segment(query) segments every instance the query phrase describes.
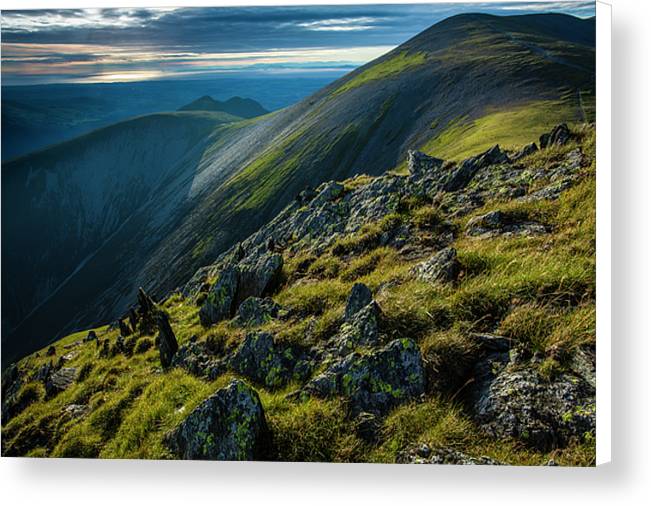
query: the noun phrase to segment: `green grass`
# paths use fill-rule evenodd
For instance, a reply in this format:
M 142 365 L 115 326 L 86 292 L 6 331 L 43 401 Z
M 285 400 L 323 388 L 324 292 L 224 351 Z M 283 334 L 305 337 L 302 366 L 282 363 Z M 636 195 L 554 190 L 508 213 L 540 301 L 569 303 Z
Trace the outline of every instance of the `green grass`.
M 341 94 L 366 84 L 370 82 L 389 78 L 407 70 L 427 63 L 427 54 L 420 52 L 410 53 L 403 51 L 393 57 L 373 66 L 368 69 L 361 72 L 338 88 L 333 92 L 333 96 Z

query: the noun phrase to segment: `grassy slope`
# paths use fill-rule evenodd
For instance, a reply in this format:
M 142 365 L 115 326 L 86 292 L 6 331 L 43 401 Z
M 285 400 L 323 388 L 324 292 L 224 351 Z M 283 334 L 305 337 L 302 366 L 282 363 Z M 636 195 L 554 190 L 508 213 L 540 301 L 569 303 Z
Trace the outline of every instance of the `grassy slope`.
M 274 296 L 280 303 L 307 310 L 312 316 L 280 325 L 277 321 L 265 325 L 281 339 L 307 345 L 330 333 L 343 309 L 348 291 L 355 281 L 365 282 L 375 291 L 383 284 L 378 300 L 386 317 L 385 332 L 394 337 L 408 336 L 418 341 L 426 361 L 444 364 L 461 362 L 473 345 L 464 337 L 468 330 L 485 330 L 497 322 L 500 332 L 521 341 L 532 350 L 545 350 L 554 345 L 570 349 L 595 339 L 595 216 L 594 129 L 584 130 L 580 144 L 592 161 L 581 182 L 556 200 L 532 203 L 492 201 L 473 215 L 495 208 L 553 225 L 552 235 L 529 238 L 498 238 L 479 240 L 460 236 L 455 242 L 464 271 L 457 287 L 429 285 L 412 280 L 407 274 L 414 262 L 404 262 L 391 248 L 368 248 L 343 259 L 340 254 L 375 234 L 382 225 L 370 226 L 353 237 L 343 239 L 319 259 L 314 259 L 306 275 L 295 270 L 304 258 L 286 258 L 286 282 Z M 40 384 L 23 385 L 23 394 L 37 400 L 3 428 L 3 454 L 161 458 L 170 458 L 160 438 L 200 401 L 230 378 L 226 375 L 208 383 L 179 370 L 160 373 L 157 351 L 153 348 L 129 358 L 98 359 L 94 343 L 74 348 L 82 353 L 69 363 L 85 372 L 73 387 L 51 400 L 44 400 Z M 340 400 L 293 403 L 283 397 L 297 386 L 293 385 L 274 393 L 257 386 L 275 439 L 275 457 L 280 460 L 319 460 L 392 462 L 405 445 L 422 442 L 453 447 L 474 455 L 486 455 L 513 464 L 542 464 L 551 458 L 565 465 L 594 465 L 594 440 L 576 441 L 564 450 L 547 453 L 534 452 L 513 441 L 497 441 L 484 437 L 454 397 L 431 393 L 425 402 L 398 407 L 385 421 L 380 444 L 371 447 L 354 436 Z M 221 338 L 229 345 L 237 345 L 244 333 L 224 323 L 205 330 L 199 325 L 197 307 L 176 296 L 164 304 L 181 345 L 196 333 L 200 340 Z M 426 235 L 445 208 L 415 202 L 390 219 L 410 220 Z M 533 172 L 576 146 L 570 145 L 533 154 L 525 160 Z M 81 422 L 63 421 L 61 410 L 70 403 L 88 403 L 93 411 Z M 42 352 L 24 359 L 22 365 L 35 369 L 47 360 Z M 566 365 L 549 359 L 539 367 L 551 376 Z M 86 333 L 78 333 L 56 343 L 60 355 L 64 345 L 80 339 Z M 99 337 L 115 339 L 117 332 L 98 328 Z M 307 325 L 313 325 L 312 342 L 305 342 Z M 472 216 L 457 219 L 461 228 Z M 347 185 L 361 184 L 364 180 L 352 180 Z M 152 341 L 151 337 L 140 337 L 139 342 Z M 295 282 L 300 276 L 311 281 Z

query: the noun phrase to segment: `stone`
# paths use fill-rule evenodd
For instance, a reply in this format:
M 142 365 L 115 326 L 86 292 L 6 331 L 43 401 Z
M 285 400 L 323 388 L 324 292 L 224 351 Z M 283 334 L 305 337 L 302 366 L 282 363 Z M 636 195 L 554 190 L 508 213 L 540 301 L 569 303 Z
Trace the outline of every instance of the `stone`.
M 239 273 L 234 311 L 245 300 L 249 297 L 260 297 L 265 295 L 271 288 L 278 279 L 282 271 L 283 261 L 282 254 L 269 252 L 253 258 L 248 261 L 241 262 L 238 266 Z
M 538 148 L 535 142 L 526 145 L 515 154 L 511 158 L 512 161 L 517 161 L 521 159 L 538 151 Z
M 84 339 L 84 343 L 85 342 L 97 341 L 97 336 L 95 331 L 94 330 L 90 330 L 87 335 Z
M 473 333 L 470 335 L 485 351 L 494 352 L 507 352 L 511 349 L 512 343 L 511 339 L 506 337 L 484 333 Z
M 551 380 L 542 377 L 535 366 L 520 362 L 509 362 L 503 358 L 508 354 L 490 356 L 488 364 L 477 364 L 475 375 L 475 382 L 470 395 L 474 416 L 482 429 L 493 437 L 502 438 L 516 438 L 541 452 L 565 446 L 572 438 L 582 439 L 588 434 L 595 434 L 595 390 L 588 382 L 572 374 L 562 373 Z
M 46 396 L 51 397 L 65 390 L 71 386 L 76 379 L 77 373 L 77 369 L 72 367 L 66 368 L 64 367 L 55 372 L 51 373 L 45 382 Z
M 335 344 L 338 355 L 346 355 L 354 350 L 357 346 L 375 346 L 379 344 L 379 319 L 380 311 L 376 301 L 371 302 L 355 313 L 346 321 L 342 324 L 337 335 L 335 337 Z
M 272 319 L 277 318 L 282 307 L 277 304 L 270 298 L 249 297 L 241 303 L 238 308 L 236 317 L 234 323 L 239 326 L 258 326 L 268 322 Z
M 571 137 L 570 131 L 567 125 L 564 123 L 556 126 L 548 133 L 541 135 L 539 140 L 541 149 L 557 145 L 559 146 L 567 144 Z
M 138 311 L 140 316 L 139 327 L 141 334 L 146 335 L 151 335 L 157 330 L 156 317 L 156 305 L 152 298 L 146 293 L 142 287 L 140 287 L 138 293 L 138 303 L 139 307 Z
M 447 181 L 443 186 L 443 190 L 447 192 L 454 192 L 465 188 L 470 182 L 478 171 L 483 168 L 492 165 L 506 163 L 510 162 L 507 156 L 500 148 L 498 144 L 480 155 L 464 160 L 458 168 L 452 173 Z
M 427 260 L 417 265 L 412 269 L 412 273 L 419 279 L 423 281 L 432 283 L 443 282 L 451 282 L 457 279 L 460 271 L 460 265 L 457 259 L 457 253 L 454 248 L 448 247 L 438 252 Z
M 63 408 L 63 414 L 65 418 L 70 419 L 75 419 L 82 418 L 90 412 L 90 406 L 83 404 L 69 404 Z
M 317 195 L 312 201 L 311 205 L 318 206 L 335 200 L 343 194 L 344 190 L 344 186 L 340 183 L 333 181 L 328 182 L 324 183 L 317 188 Z
M 348 321 L 358 312 L 372 302 L 373 298 L 370 289 L 362 283 L 355 283 L 352 288 L 347 300 L 344 316 L 344 320 Z
M 54 345 L 52 345 L 48 347 L 48 348 L 45 355 L 48 356 L 52 356 L 56 355 L 56 349 Z
M 217 391 L 198 406 L 174 429 L 165 435 L 164 440 L 166 445 L 176 457 L 183 459 L 204 460 L 252 460 L 264 458 L 269 435 L 262 405 L 256 391 L 241 380 L 233 380 L 228 386 Z
M 123 319 L 118 319 L 118 324 L 121 336 L 126 337 L 128 337 L 132 332 L 131 328 L 128 325 Z
M 443 160 L 430 156 L 418 151 L 409 150 L 407 154 L 407 164 L 408 170 L 411 175 L 421 177 L 438 169 L 440 169 L 444 162 Z
M 291 378 L 293 366 L 295 359 L 294 353 L 289 348 L 283 351 L 275 344 L 272 334 L 265 332 L 254 332 L 247 335 L 230 360 L 230 366 L 237 372 L 271 388 L 283 385 Z
M 158 336 L 158 345 L 160 356 L 161 365 L 165 368 L 170 366 L 173 358 L 178 349 L 178 342 L 169 322 L 167 314 L 160 310 L 157 309 L 156 320 L 159 331 Z
M 548 232 L 547 227 L 543 224 L 536 222 L 519 222 L 515 221 L 507 214 L 499 210 L 496 210 L 479 216 L 474 217 L 468 221 L 466 228 L 466 234 L 470 236 L 474 236 L 482 238 L 487 238 L 499 235 L 506 236 L 530 236 L 544 234 Z
M 366 412 L 382 415 L 386 414 L 393 408 L 407 401 L 419 398 L 425 392 L 425 376 L 420 351 L 414 341 L 405 338 L 392 341 L 382 349 L 367 355 L 352 353 L 334 364 L 307 384 L 303 390 L 305 394 L 321 397 L 343 396 L 349 399 L 353 416 Z
M 230 318 L 234 312 L 236 296 L 238 287 L 238 273 L 236 267 L 227 267 L 219 273 L 219 275 L 209 292 L 199 312 L 199 317 L 202 325 L 209 326 L 222 320 Z
M 405 464 L 427 464 L 450 465 L 504 465 L 503 463 L 486 456 L 474 457 L 459 451 L 448 448 L 430 448 L 428 444 L 424 444 L 399 454 L 397 459 L 398 463 Z

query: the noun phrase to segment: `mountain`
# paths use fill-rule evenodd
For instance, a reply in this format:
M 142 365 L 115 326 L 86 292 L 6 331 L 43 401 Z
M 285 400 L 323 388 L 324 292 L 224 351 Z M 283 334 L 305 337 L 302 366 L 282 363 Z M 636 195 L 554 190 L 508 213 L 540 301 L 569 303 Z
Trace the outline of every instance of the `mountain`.
M 341 180 L 360 172 L 377 176 L 393 169 L 403 171 L 408 149 L 418 149 L 444 159 L 457 160 L 499 143 L 504 149 L 526 144 L 559 122 L 578 123 L 594 119 L 594 21 L 553 14 L 503 17 L 469 14 L 444 20 L 376 60 L 339 79 L 296 105 L 259 117 L 237 122 L 207 113 L 182 112 L 137 119 L 149 128 L 143 133 L 128 121 L 3 165 L 2 176 L 3 362 L 24 354 L 69 331 L 110 321 L 126 311 L 140 285 L 158 298 L 188 280 L 201 267 L 272 219 L 301 191 L 327 180 Z
M 251 118 L 269 113 L 259 103 L 252 99 L 237 97 L 233 97 L 223 102 L 216 100 L 209 96 L 204 96 L 180 108 L 179 111 L 219 111 L 243 118 Z

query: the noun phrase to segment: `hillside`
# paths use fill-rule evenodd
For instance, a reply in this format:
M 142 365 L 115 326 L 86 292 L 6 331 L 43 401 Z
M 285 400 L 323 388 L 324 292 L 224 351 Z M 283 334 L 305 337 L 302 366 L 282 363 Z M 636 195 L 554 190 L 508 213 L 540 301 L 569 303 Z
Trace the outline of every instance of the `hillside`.
M 186 152 L 163 185 L 147 192 L 137 213 L 121 217 L 117 222 L 134 224 L 100 245 L 89 262 L 67 264 L 50 276 L 68 281 L 54 293 L 49 284 L 44 291 L 18 277 L 3 280 L 3 295 L 25 290 L 19 306 L 3 312 L 3 360 L 26 353 L 62 333 L 107 322 L 129 309 L 139 285 L 158 298 L 183 283 L 199 268 L 271 220 L 306 187 L 314 187 L 326 180 L 341 180 L 360 172 L 376 176 L 394 168 L 402 172 L 409 148 L 455 161 L 498 142 L 504 149 L 522 145 L 563 120 L 571 125 L 592 119 L 594 98 L 594 21 L 558 15 L 500 17 L 481 15 L 460 15 L 437 24 L 386 55 L 349 74 L 296 105 L 262 117 L 218 126 Z M 3 165 L 3 216 L 7 216 L 4 179 L 7 168 L 25 181 L 28 173 L 52 173 L 51 151 Z M 3 231 L 3 271 L 27 273 L 32 259 L 20 255 L 31 244 Z M 87 211 L 68 207 L 65 193 L 40 212 L 55 214 L 68 223 L 77 223 Z M 60 147 L 61 164 L 92 169 L 97 160 L 82 158 Z M 140 162 L 136 156 L 113 164 L 123 180 Z M 79 241 L 75 236 L 57 244 L 57 255 L 68 257 Z M 29 201 L 23 183 L 12 186 L 16 201 Z M 36 238 L 38 230 L 27 223 L 16 234 Z M 6 244 L 16 244 L 14 254 L 5 251 Z M 147 151 L 146 141 L 138 150 Z
M 237 97 L 233 97 L 225 101 L 216 100 L 209 96 L 203 96 L 180 108 L 179 111 L 205 111 L 224 112 L 239 117 L 248 119 L 266 114 L 270 112 L 265 109 L 259 103 L 252 99 Z
M 188 283 L 155 303 L 143 292 L 133 299 L 133 310 L 116 324 L 75 333 L 7 368 L 3 375 L 2 455 L 74 457 L 431 463 L 436 464 L 595 465 L 595 126 L 558 126 L 532 143 L 508 151 L 496 146 L 461 162 L 446 161 L 411 151 L 405 173 L 331 181 L 303 192 L 272 221 L 198 271 Z

